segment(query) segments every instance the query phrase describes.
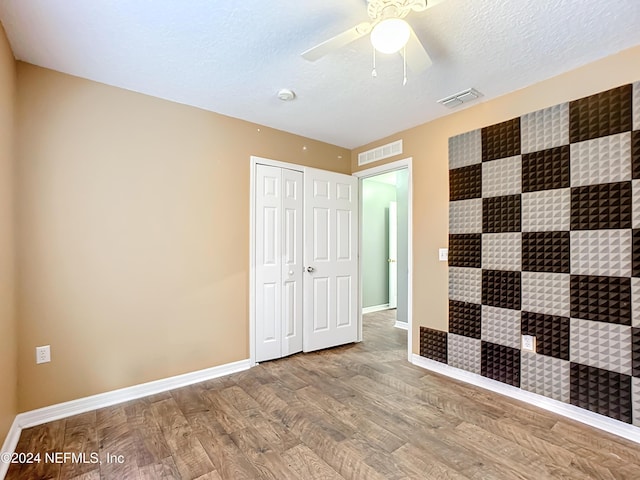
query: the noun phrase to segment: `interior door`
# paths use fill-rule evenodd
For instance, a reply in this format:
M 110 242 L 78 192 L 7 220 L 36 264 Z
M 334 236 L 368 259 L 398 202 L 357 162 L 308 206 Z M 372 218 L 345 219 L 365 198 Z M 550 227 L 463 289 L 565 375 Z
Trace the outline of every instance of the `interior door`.
M 388 240 L 389 250 L 388 254 L 389 294 L 389 308 L 397 308 L 397 236 L 397 202 L 390 202 L 389 207 L 389 217 Z
M 305 168 L 304 183 L 305 197 L 304 256 L 305 260 L 304 299 L 304 321 L 303 350 L 307 352 L 357 341 L 358 333 L 357 297 L 358 271 L 357 261 L 358 241 L 358 179 L 351 176 L 309 168 Z
M 255 278 L 256 320 L 255 324 L 256 354 L 256 361 L 264 361 L 296 353 L 302 349 L 302 255 L 303 173 L 265 165 L 256 165 L 255 226 L 256 245 L 255 252 Z
M 287 356 L 302 351 L 303 343 L 303 263 L 303 208 L 304 204 L 303 191 L 303 172 L 283 169 L 282 173 L 283 191 L 283 217 L 282 272 L 282 337 L 281 356 Z

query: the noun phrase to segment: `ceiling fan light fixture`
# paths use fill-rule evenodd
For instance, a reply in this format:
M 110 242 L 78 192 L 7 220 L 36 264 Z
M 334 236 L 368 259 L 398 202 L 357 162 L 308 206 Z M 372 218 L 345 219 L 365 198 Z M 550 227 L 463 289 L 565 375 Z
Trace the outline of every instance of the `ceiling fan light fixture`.
M 370 36 L 371 42 L 374 48 L 381 53 L 389 54 L 398 52 L 405 46 L 409 39 L 410 35 L 410 27 L 404 20 L 397 18 L 388 18 L 375 25 Z

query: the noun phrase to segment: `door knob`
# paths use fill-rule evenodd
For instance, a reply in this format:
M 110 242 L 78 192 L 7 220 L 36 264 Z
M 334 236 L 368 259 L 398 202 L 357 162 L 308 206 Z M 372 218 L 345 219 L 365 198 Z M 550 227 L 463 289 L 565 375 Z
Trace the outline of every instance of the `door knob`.
M 306 272 L 311 273 L 315 271 L 314 267 L 310 266 L 308 267 L 306 267 Z
M 397 261 L 393 259 L 388 259 L 388 263 L 394 263 Z

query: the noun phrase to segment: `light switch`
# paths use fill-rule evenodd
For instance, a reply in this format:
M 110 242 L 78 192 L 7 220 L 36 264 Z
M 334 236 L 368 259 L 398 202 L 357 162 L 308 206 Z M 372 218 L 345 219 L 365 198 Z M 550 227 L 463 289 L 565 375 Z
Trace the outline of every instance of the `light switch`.
M 532 352 L 536 352 L 536 337 L 531 335 L 522 335 L 522 350 L 530 351 Z
M 442 261 L 448 261 L 448 248 L 440 248 L 439 251 L 439 260 Z

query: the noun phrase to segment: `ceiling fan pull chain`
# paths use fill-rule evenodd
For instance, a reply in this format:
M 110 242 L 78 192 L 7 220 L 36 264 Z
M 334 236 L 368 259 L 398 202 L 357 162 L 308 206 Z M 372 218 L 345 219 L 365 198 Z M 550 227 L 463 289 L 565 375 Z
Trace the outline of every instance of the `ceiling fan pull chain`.
M 373 78 L 377 77 L 376 64 L 376 50 L 377 49 L 373 48 L 373 66 L 372 72 L 371 74 Z
M 403 56 L 402 54 L 403 60 L 403 85 L 404 87 L 407 83 L 407 77 L 406 58 L 406 46 L 407 45 L 403 46 Z

